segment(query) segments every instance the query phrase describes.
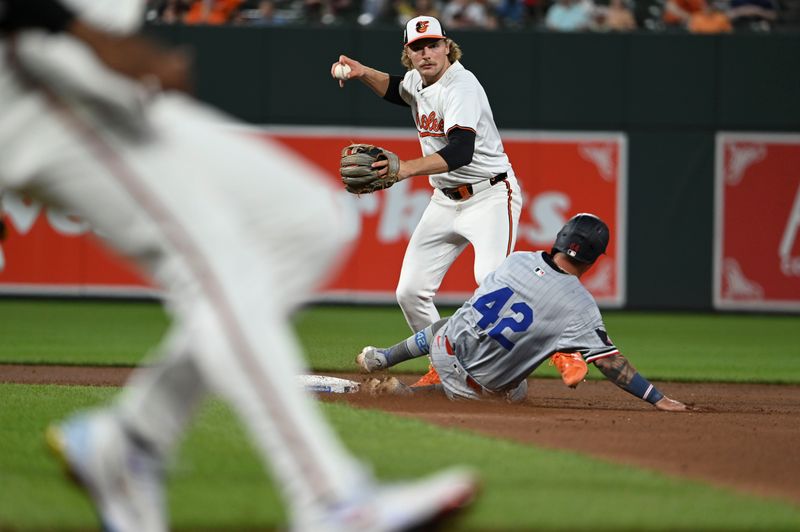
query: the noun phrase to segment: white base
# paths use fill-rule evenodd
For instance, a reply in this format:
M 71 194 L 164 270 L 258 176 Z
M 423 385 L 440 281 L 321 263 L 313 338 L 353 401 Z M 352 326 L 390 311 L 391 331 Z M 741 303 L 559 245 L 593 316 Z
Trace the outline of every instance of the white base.
M 360 383 L 345 379 L 334 377 L 318 375 L 298 375 L 298 381 L 307 392 L 316 393 L 355 393 L 359 391 Z

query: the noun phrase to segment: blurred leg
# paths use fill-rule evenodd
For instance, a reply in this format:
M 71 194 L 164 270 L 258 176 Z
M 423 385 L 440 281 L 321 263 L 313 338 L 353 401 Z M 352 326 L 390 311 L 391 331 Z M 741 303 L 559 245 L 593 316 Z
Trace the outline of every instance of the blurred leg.
M 325 271 L 332 251 L 340 244 L 332 209 L 323 207 L 319 194 L 298 198 L 260 190 L 241 190 L 239 195 L 262 194 L 261 212 L 268 211 L 284 241 L 293 241 L 292 228 L 282 225 L 282 215 L 302 211 L 306 222 L 332 231 L 325 241 L 314 240 L 301 230 L 293 240 L 304 251 L 294 256 L 267 257 L 254 226 L 244 223 L 257 217 L 240 209 L 245 202 L 223 192 L 224 187 L 207 185 L 208 181 L 229 177 L 215 173 L 209 159 L 239 147 L 238 140 L 229 140 L 209 150 L 202 130 L 182 137 L 169 130 L 160 130 L 155 138 L 133 143 L 102 131 L 78 131 L 70 125 L 54 127 L 54 140 L 62 143 L 59 155 L 46 158 L 33 188 L 40 197 L 87 219 L 117 248 L 139 261 L 167 291 L 176 319 L 169 349 L 186 349 L 194 358 L 202 380 L 146 369 L 132 380 L 149 390 L 148 401 L 139 400 L 138 408 L 148 407 L 137 420 L 146 435 L 150 414 L 156 426 L 174 426 L 171 438 L 176 436 L 206 385 L 230 400 L 273 469 L 295 514 L 323 508 L 350 497 L 366 483 L 361 466 L 344 450 L 310 398 L 296 385 L 296 375 L 305 369 L 286 321 L 287 309 L 305 294 L 288 292 L 308 290 L 312 280 Z M 238 163 L 258 173 L 265 184 L 288 171 L 281 160 L 272 160 L 256 149 L 242 148 L 249 158 Z M 275 269 L 287 271 L 310 270 L 313 274 L 297 274 L 297 284 L 290 278 L 276 280 Z M 176 371 L 186 364 L 179 353 L 170 353 L 167 368 Z M 137 405 L 123 398 L 121 409 L 136 418 Z M 180 381 L 182 394 L 167 388 Z M 154 406 L 164 400 L 163 412 Z

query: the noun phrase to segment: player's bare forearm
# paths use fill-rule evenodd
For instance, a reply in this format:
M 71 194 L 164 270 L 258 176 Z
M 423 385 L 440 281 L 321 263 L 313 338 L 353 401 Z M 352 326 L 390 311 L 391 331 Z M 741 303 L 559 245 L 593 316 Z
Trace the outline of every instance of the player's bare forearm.
M 86 44 L 107 67 L 129 78 L 162 88 L 185 90 L 189 89 L 189 58 L 182 52 L 163 48 L 144 37 L 136 35 L 121 35 L 103 30 L 83 21 L 70 9 L 58 0 L 7 0 L 0 3 L 0 31 L 11 33 L 28 28 L 41 28 L 53 33 L 67 33 Z
M 386 93 L 389 86 L 390 78 L 389 74 L 364 65 L 357 61 L 345 55 L 340 55 L 338 61 L 331 66 L 331 75 L 339 81 L 340 88 L 344 86 L 345 82 L 349 80 L 358 79 L 368 87 L 378 96 L 382 98 Z M 338 79 L 335 73 L 335 69 L 337 65 L 345 65 L 350 68 L 345 79 Z
M 424 157 L 407 161 L 401 161 L 398 176 L 400 180 L 420 175 L 428 175 L 447 172 L 449 169 L 446 161 L 437 153 L 435 153 Z
M 684 404 L 665 396 L 643 377 L 638 372 L 622 354 L 596 360 L 594 364 L 604 375 L 608 379 L 622 389 L 652 404 L 660 410 L 678 412 L 692 410 Z
M 424 157 L 407 161 L 400 161 L 400 167 L 398 171 L 398 181 L 419 175 L 428 175 L 447 172 L 449 168 L 446 162 L 438 153 L 435 153 Z M 373 163 L 372 167 L 376 169 L 382 169 L 381 175 L 385 175 L 389 164 L 387 160 L 381 160 Z
M 623 389 L 627 389 L 637 371 L 623 355 L 619 354 L 613 356 L 596 360 L 595 365 L 607 379 Z
M 183 51 L 164 48 L 146 38 L 136 35 L 116 35 L 93 27 L 76 18 L 65 29 L 77 38 L 86 43 L 107 66 L 123 75 L 139 81 L 156 85 L 160 88 L 190 91 L 190 59 Z
M 362 82 L 374 92 L 378 96 L 382 98 L 386 93 L 388 89 L 390 78 L 389 74 L 369 67 L 365 67 L 365 72 L 363 76 L 359 78 Z

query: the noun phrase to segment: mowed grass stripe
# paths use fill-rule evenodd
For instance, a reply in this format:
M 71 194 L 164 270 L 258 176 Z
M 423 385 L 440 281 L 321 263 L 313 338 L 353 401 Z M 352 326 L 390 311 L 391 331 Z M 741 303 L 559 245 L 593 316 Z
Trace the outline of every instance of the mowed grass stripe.
M 419 476 L 454 464 L 467 464 L 477 469 L 484 482 L 484 492 L 473 512 L 460 522 L 459 530 L 795 530 L 800 529 L 800 508 L 776 501 L 746 497 L 727 490 L 592 459 L 574 453 L 546 450 L 450 429 L 445 429 L 376 411 L 354 409 L 338 404 L 320 405 L 353 453 L 372 463 L 379 478 L 395 480 Z M 0 529 L 83 529 L 97 526 L 87 501 L 61 478 L 56 463 L 45 453 L 41 435 L 47 423 L 82 408 L 109 401 L 117 390 L 108 388 L 16 385 L 0 385 L 0 475 L 3 489 L 0 499 Z M 203 409 L 173 464 L 168 494 L 175 528 L 232 530 L 275 527 L 283 523 L 282 509 L 237 421 L 222 403 L 213 400 Z
M 168 319 L 158 304 L 151 302 L 49 300 L 0 300 L 0 362 L 65 364 L 134 365 L 140 362 L 146 353 L 154 347 L 168 326 Z
M 614 312 L 605 312 L 606 324 L 611 337 L 639 370 L 651 379 L 689 381 L 800 383 L 800 316 Z M 158 304 L 145 302 L 86 301 L 0 300 L 0 363 L 25 363 L 135 365 L 155 346 L 169 324 Z M 307 353 L 309 366 L 320 371 L 353 371 L 353 357 L 365 345 L 391 345 L 411 334 L 398 307 L 316 306 L 300 312 L 295 321 L 296 330 Z M 424 358 L 398 366 L 399 372 L 422 373 L 428 364 Z M 555 376 L 553 369 L 542 367 L 536 376 Z M 594 370 L 589 377 L 602 378 Z M 443 311 L 446 316 L 455 310 L 451 308 Z

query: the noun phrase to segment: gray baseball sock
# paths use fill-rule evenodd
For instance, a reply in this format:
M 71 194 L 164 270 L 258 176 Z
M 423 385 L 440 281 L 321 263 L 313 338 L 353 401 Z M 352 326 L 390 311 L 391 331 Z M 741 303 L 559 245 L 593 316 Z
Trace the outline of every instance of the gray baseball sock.
M 399 343 L 389 348 L 381 348 L 380 352 L 384 354 L 388 368 L 402 362 L 429 354 L 430 348 L 430 342 L 436 332 L 446 323 L 447 319 L 441 319 L 418 332 L 414 335 Z

